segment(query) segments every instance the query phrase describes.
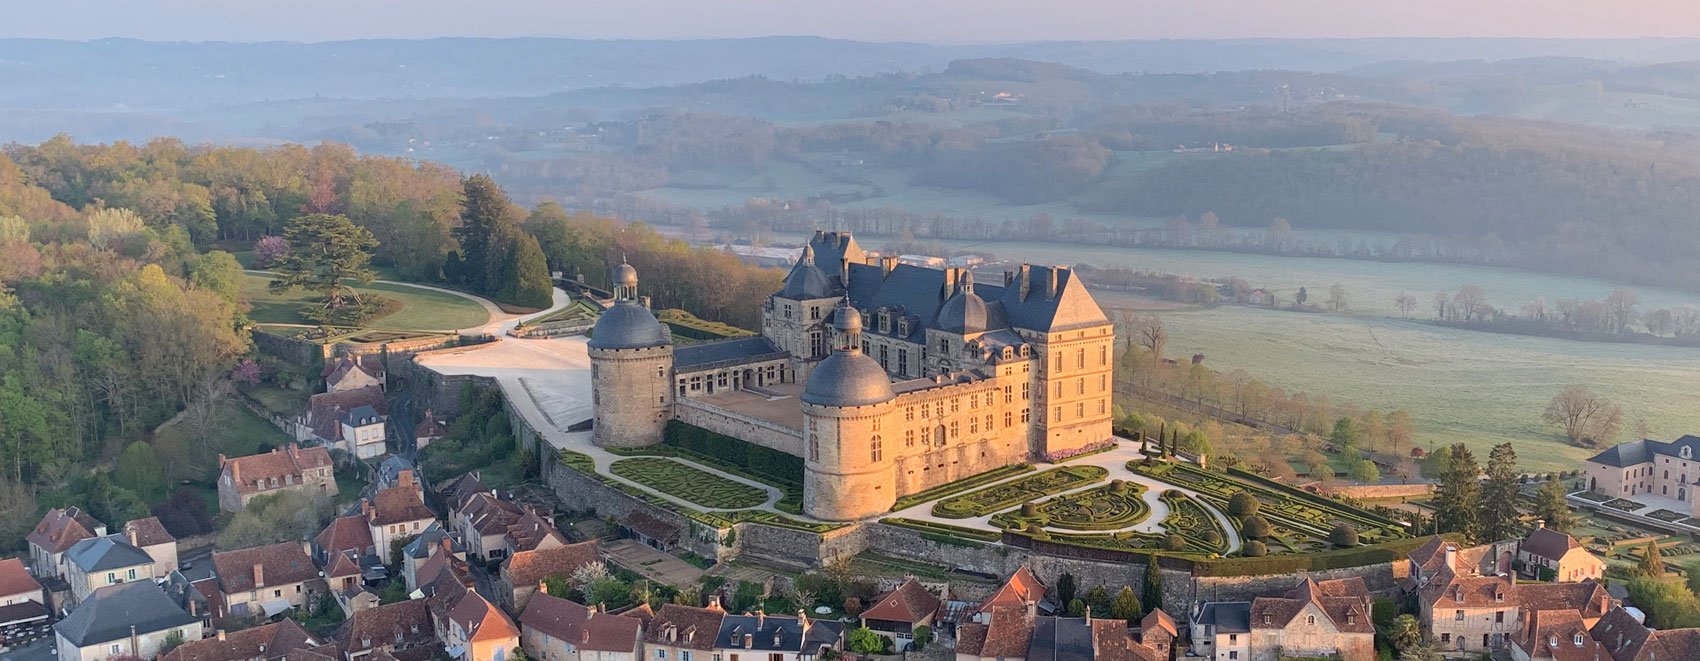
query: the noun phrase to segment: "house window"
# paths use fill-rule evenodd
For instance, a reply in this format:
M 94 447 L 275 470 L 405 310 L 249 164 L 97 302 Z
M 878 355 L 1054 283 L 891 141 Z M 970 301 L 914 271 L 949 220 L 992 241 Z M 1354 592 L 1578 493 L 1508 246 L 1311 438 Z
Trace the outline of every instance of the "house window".
M 655 658 L 658 659 L 663 660 L 667 658 L 666 649 L 657 649 L 655 654 Z
M 1451 641 L 1450 633 L 1442 633 L 1440 639 L 1442 644 L 1449 644 Z
M 1315 625 L 1315 618 L 1312 614 L 1312 616 L 1307 616 L 1306 621 L 1306 625 Z
M 1233 660 L 1238 660 L 1238 651 L 1230 651 L 1228 659 Z
M 905 420 L 910 421 L 914 420 L 915 416 L 915 406 L 910 406 L 905 408 Z
M 137 569 L 132 568 L 127 571 L 126 580 L 133 580 L 137 579 Z
M 681 650 L 680 657 L 681 661 L 691 661 L 691 651 L 687 650 Z
M 1272 617 L 1269 613 L 1264 613 L 1262 619 L 1264 625 L 1272 625 Z
M 106 577 L 108 583 L 113 584 L 118 582 L 117 575 L 113 572 L 109 572 Z
M 809 306 L 811 320 L 820 320 L 820 306 Z M 689 661 L 688 656 L 686 652 L 685 661 Z
M 1504 623 L 1504 611 L 1496 611 L 1495 616 L 1495 623 Z
M 769 661 L 783 661 L 783 654 L 779 653 L 769 653 Z
M 1455 610 L 1455 621 L 1462 622 L 1465 618 L 1465 614 L 1463 610 Z
M 1021 395 L 1024 402 L 1030 398 L 1030 383 L 1022 383 L 1022 391 Z
M 1237 644 L 1237 634 L 1229 634 L 1229 645 Z
M 111 644 L 108 651 L 112 654 L 120 654 L 120 646 L 117 644 Z

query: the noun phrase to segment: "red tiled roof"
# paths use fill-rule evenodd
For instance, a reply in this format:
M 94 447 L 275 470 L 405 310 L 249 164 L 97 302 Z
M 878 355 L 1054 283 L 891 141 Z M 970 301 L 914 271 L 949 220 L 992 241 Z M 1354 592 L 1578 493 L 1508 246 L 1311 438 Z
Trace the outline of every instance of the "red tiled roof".
M 600 552 L 600 542 L 595 540 L 557 547 L 518 552 L 511 556 L 503 569 L 511 585 L 516 587 L 534 585 L 548 577 L 561 574 L 569 575 L 580 567 L 598 560 Z
M 468 522 L 474 530 L 482 535 L 493 535 L 505 533 L 509 525 L 514 523 L 525 514 L 525 510 L 518 504 L 502 500 L 487 492 L 472 494 L 462 505 L 459 512 Z
M 665 604 L 657 613 L 644 633 L 645 644 L 661 645 L 710 651 L 713 647 L 725 614 L 722 610 L 686 606 L 675 604 Z
M 49 553 L 62 553 L 81 540 L 96 537 L 96 532 L 102 525 L 77 507 L 71 508 L 50 510 L 26 538 L 28 542 L 44 549 Z
M 1093 618 L 1088 622 L 1093 639 L 1094 661 L 1167 661 L 1167 658 L 1159 659 L 1155 649 L 1137 643 L 1130 635 L 1125 621 L 1119 620 Z
M 42 590 L 42 586 L 30 575 L 19 558 L 0 559 L 0 596 L 9 596 Z
M 1370 619 L 1371 600 L 1362 580 L 1343 579 L 1320 584 L 1306 577 L 1283 597 L 1258 597 L 1253 600 L 1250 609 L 1250 623 L 1253 628 L 1284 628 L 1309 605 L 1315 604 L 1339 631 L 1350 633 L 1374 633 Z
M 168 543 L 175 543 L 176 538 L 167 532 L 156 516 L 138 519 L 127 522 L 123 528 L 123 533 L 128 534 L 134 530 L 137 539 L 132 543 L 138 547 L 143 547 Z
M 402 646 L 428 645 L 437 641 L 426 600 L 414 599 L 382 605 L 354 613 L 349 622 L 344 645 L 345 651 L 354 652 L 395 645 L 399 634 Z
M 536 549 L 543 541 L 551 538 L 561 545 L 565 545 L 568 541 L 554 526 L 535 509 L 527 509 L 525 515 L 508 527 L 507 537 L 516 552 Z
M 371 499 L 367 519 L 370 525 L 387 525 L 435 518 L 435 514 L 424 504 L 415 488 L 411 486 L 397 486 L 377 491 Z
M 302 548 L 301 544 L 296 542 L 284 542 L 276 544 L 218 553 L 214 553 L 212 557 L 222 591 L 227 594 L 249 591 L 259 587 L 286 585 L 318 578 L 318 569 Z M 255 574 L 256 564 L 262 568 L 263 575 L 257 580 Z
M 447 434 L 447 426 L 440 421 L 434 418 L 428 410 L 425 418 L 416 426 L 414 433 L 415 438 L 436 438 Z
M 375 356 L 362 356 L 356 357 L 350 354 L 345 354 L 337 360 L 329 363 L 321 371 L 321 378 L 333 382 L 338 381 L 351 370 L 358 369 L 374 378 L 380 378 L 384 372 L 382 366 Z
M 333 552 L 327 565 L 326 576 L 330 578 L 361 575 L 361 570 L 357 563 L 349 557 L 348 553 L 340 552 Z
M 860 615 L 863 620 L 880 620 L 913 623 L 919 622 L 936 613 L 941 603 L 939 599 L 923 587 L 915 579 L 910 578 L 897 588 L 880 598 L 874 606 Z
M 641 603 L 637 605 L 619 613 L 618 616 L 633 618 L 638 620 L 646 627 L 655 617 L 655 611 L 646 603 Z
M 1159 607 L 1148 613 L 1141 621 L 1141 627 L 1142 633 L 1157 630 L 1166 631 L 1171 638 L 1178 636 L 1178 628 L 1172 617 Z
M 545 593 L 539 593 L 530 599 L 520 619 L 521 624 L 560 640 L 568 642 L 581 649 L 630 653 L 636 648 L 641 636 L 643 622 L 638 617 L 614 616 L 598 613 L 583 605 Z
M 291 444 L 283 448 L 277 448 L 267 453 L 224 459 L 220 471 L 221 484 L 225 475 L 229 475 L 237 493 L 248 494 L 262 491 L 258 485 L 275 478 L 279 487 L 301 483 L 306 469 L 331 467 L 332 463 L 328 450 L 323 446 L 304 448 Z
M 1045 587 L 1025 566 L 1015 572 L 1000 588 L 980 604 L 978 611 L 988 611 L 995 607 L 1017 607 L 1024 609 L 1031 603 L 1035 604 L 1044 598 L 1046 591 Z
M 970 622 L 959 626 L 957 648 L 959 653 L 983 657 L 1026 658 L 1034 629 L 1033 622 L 1027 619 L 1025 607 L 995 607 L 989 611 L 989 623 Z
M 225 604 L 222 593 L 219 589 L 217 576 L 192 582 L 192 587 L 208 601 L 208 611 L 215 614 L 224 612 Z
M 321 552 L 335 554 L 345 551 L 353 551 L 358 554 L 364 554 L 376 551 L 370 528 L 362 516 L 345 516 L 336 518 L 316 536 L 314 542 Z
M 218 636 L 184 643 L 161 657 L 161 661 L 246 661 L 259 658 L 278 659 L 286 656 L 293 657 L 295 652 L 320 646 L 320 642 L 293 620 L 285 619 L 278 622 L 229 633 L 220 632 Z
M 1689 628 L 1654 631 L 1648 635 L 1636 657 L 1636 661 L 1674 660 L 1679 659 L 1685 660 L 1700 659 L 1700 629 Z
M 1554 610 L 1538 610 L 1530 613 L 1521 633 L 1515 639 L 1514 643 L 1533 659 L 1553 659 L 1557 661 L 1592 661 L 1609 657 L 1609 652 L 1590 636 L 1580 614 L 1575 609 L 1558 609 Z
M 475 591 L 467 591 L 450 612 L 449 616 L 452 621 L 458 624 L 463 632 L 467 632 L 469 641 L 486 641 L 513 638 L 517 640 L 519 632 L 511 619 L 499 609 L 495 607 Z

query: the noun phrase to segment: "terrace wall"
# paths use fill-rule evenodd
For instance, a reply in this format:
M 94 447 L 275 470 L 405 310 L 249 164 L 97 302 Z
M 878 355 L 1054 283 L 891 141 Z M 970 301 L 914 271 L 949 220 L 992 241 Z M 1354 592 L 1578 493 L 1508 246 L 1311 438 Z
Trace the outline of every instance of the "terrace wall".
M 653 505 L 555 461 L 543 458 L 542 473 L 545 482 L 559 498 L 562 506 L 575 511 L 592 514 L 600 518 L 612 517 L 617 520 L 623 519 L 634 511 L 641 511 L 657 519 L 677 527 L 680 531 L 680 546 L 705 557 L 714 558 L 721 555 L 720 531 L 698 524 L 685 516 L 665 508 Z
M 767 421 L 744 415 L 687 398 L 678 398 L 675 403 L 674 416 L 677 420 L 744 441 L 801 457 L 802 449 L 801 431 L 789 429 Z

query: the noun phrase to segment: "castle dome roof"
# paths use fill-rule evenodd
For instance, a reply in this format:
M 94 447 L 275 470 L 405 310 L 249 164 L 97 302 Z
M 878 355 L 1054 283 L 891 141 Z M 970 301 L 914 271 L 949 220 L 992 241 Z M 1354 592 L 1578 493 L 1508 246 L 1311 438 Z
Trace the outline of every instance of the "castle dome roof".
M 988 313 L 986 304 L 983 299 L 974 293 L 971 272 L 964 272 L 961 286 L 957 293 L 947 300 L 941 308 L 937 320 L 937 327 L 943 331 L 962 334 L 971 334 L 984 332 L 987 328 Z
M 635 286 L 638 282 L 637 270 L 628 263 L 623 262 L 614 269 L 613 278 L 615 286 Z
M 591 338 L 587 343 L 589 347 L 599 349 L 631 349 L 664 346 L 671 343 L 671 334 L 650 310 L 635 300 L 619 300 L 601 315 L 593 328 Z
M 810 373 L 801 396 L 803 402 L 819 406 L 841 407 L 873 405 L 889 401 L 895 397 L 885 370 L 873 359 L 861 353 L 859 349 L 849 350 L 840 349 L 821 361 Z
M 829 278 L 814 262 L 814 252 L 812 246 L 805 246 L 803 255 L 783 281 L 781 296 L 788 299 L 799 300 L 828 298 L 833 296 L 833 287 Z

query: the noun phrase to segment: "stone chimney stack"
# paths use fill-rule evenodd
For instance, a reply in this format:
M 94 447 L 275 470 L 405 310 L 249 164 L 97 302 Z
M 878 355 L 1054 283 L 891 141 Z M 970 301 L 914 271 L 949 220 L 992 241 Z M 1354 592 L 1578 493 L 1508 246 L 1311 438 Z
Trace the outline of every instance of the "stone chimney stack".
M 252 574 L 253 572 L 254 587 L 262 587 L 266 585 L 264 579 L 264 568 L 262 564 L 256 563 L 253 566 Z
M 398 480 L 398 486 L 411 487 L 414 485 L 414 476 L 412 470 L 402 470 L 398 472 L 397 482 Z
M 138 546 L 138 535 L 136 530 L 132 527 L 127 527 L 126 531 L 129 544 L 132 546 Z
M 882 280 L 891 274 L 898 264 L 899 260 L 897 256 L 880 256 L 879 258 L 882 275 Z
M 1536 529 L 1545 529 L 1545 523 L 1544 519 L 1537 519 L 1535 522 Z
M 1456 547 L 1449 544 L 1445 549 L 1444 561 L 1446 567 L 1456 570 L 1455 564 L 1457 551 Z
M 1059 291 L 1059 284 L 1061 271 L 1060 267 L 1049 267 L 1045 269 L 1045 286 L 1047 299 L 1055 299 Z
M 1027 264 L 1022 264 L 1019 268 L 1018 276 L 1019 280 L 1019 301 L 1025 301 L 1030 293 L 1031 289 L 1031 265 Z
M 223 629 L 218 629 L 216 632 L 216 636 L 218 640 L 222 642 L 226 640 L 226 631 Z

